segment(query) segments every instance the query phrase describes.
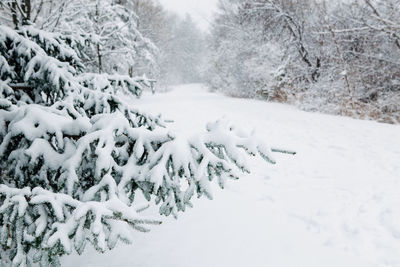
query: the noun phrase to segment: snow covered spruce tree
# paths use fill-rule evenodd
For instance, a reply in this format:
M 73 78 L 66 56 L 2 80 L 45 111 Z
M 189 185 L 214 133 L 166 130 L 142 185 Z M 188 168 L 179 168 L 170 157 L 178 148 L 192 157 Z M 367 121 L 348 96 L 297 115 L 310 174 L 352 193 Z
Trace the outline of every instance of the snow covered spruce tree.
M 75 250 L 81 254 L 88 242 L 101 252 L 114 247 L 118 240 L 132 242 L 132 231 L 147 231 L 146 225 L 160 222 L 137 214 L 145 207 L 135 202 L 135 195 L 141 192 L 149 202 L 154 200 L 163 216 L 174 215 L 190 206 L 192 195 L 211 197 L 210 182 L 216 178 L 222 188 L 227 178 L 237 178 L 241 171 L 247 172 L 246 155 L 260 155 L 273 164 L 271 149 L 253 135 L 245 134 L 226 122 L 220 121 L 209 124 L 206 131 L 188 139 L 171 133 L 164 127 L 161 119 L 141 112 L 126 104 L 117 92 L 140 95 L 143 85 L 133 78 L 127 76 L 84 73 L 81 59 L 82 41 L 65 35 L 38 30 L 31 26 L 25 26 L 15 30 L 0 24 L 0 241 L 1 262 L 7 266 L 28 266 L 36 261 L 42 266 L 59 266 L 59 257 Z

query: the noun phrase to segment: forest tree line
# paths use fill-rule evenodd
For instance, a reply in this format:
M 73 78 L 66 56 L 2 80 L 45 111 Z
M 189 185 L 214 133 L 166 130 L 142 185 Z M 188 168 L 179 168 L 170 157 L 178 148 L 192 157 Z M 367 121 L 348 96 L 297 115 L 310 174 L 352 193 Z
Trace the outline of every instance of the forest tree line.
M 163 89 L 169 84 L 192 82 L 199 82 L 201 70 L 197 68 L 203 54 L 204 42 L 202 34 L 190 16 L 183 18 L 164 9 L 157 1 L 149 0 L 71 0 L 67 1 L 53 0 L 0 0 L 0 23 L 17 28 L 23 25 L 32 24 L 37 28 L 51 32 L 58 32 L 72 36 L 83 41 L 82 51 L 86 71 L 101 73 L 109 73 L 128 74 L 134 76 L 145 75 L 149 78 L 156 79 L 159 87 Z
M 296 104 L 304 109 L 371 119 L 392 123 L 400 123 L 400 0 L 355 0 L 337 1 L 315 0 L 220 0 L 219 9 L 210 34 L 210 48 L 208 80 L 212 88 L 240 97 L 259 97 L 281 102 Z

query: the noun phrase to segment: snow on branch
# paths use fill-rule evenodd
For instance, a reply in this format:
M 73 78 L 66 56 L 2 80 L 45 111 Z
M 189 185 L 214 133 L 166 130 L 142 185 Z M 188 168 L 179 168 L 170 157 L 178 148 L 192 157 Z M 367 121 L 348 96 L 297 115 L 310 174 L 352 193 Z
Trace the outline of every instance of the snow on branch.
M 72 118 L 60 110 L 34 105 L 18 107 L 13 106 L 10 111 L 0 109 L 0 124 L 4 130 L 0 133 L 0 148 L 1 168 L 5 171 L 0 192 L 1 204 L 0 213 L 3 223 L 3 233 L 0 238 L 4 245 L 11 242 L 11 246 L 17 250 L 17 256 L 12 259 L 19 262 L 26 255 L 21 252 L 23 246 L 42 240 L 40 249 L 48 249 L 62 254 L 71 252 L 73 247 L 79 252 L 83 250 L 84 244 L 89 239 L 100 252 L 113 247 L 118 239 L 131 241 L 131 229 L 146 231 L 141 225 L 156 222 L 138 217 L 132 208 L 137 191 L 141 191 L 150 201 L 154 195 L 156 203 L 160 203 L 160 213 L 166 215 L 174 215 L 192 205 L 190 201 L 193 195 L 212 197 L 210 184 L 213 179 L 218 179 L 219 186 L 224 187 L 227 178 L 238 178 L 241 171 L 249 172 L 246 154 L 254 155 L 259 154 L 272 163 L 271 149 L 257 138 L 239 131 L 231 125 L 223 121 L 218 121 L 207 126 L 207 131 L 189 139 L 171 134 L 164 128 L 149 129 L 145 127 L 132 127 L 129 120 L 123 113 L 117 112 L 96 115 L 91 118 Z M 12 231 L 12 236 L 8 237 L 7 225 L 18 225 L 20 232 Z M 31 224 L 22 223 L 22 217 Z
M 66 194 L 52 192 L 41 187 L 19 189 L 0 184 L 0 213 L 4 219 L 0 232 L 0 245 L 16 250 L 16 255 L 13 259 L 12 264 L 17 266 L 25 261 L 27 256 L 24 251 L 35 242 L 41 240 L 40 247 L 35 247 L 35 251 L 44 250 L 49 254 L 71 253 L 73 249 L 81 253 L 89 239 L 93 243 L 96 249 L 103 252 L 114 247 L 119 239 L 132 244 L 132 230 L 149 231 L 142 224 L 161 224 L 157 220 L 146 218 L 139 215 L 136 208 L 128 206 L 115 197 L 103 202 L 91 201 L 84 202 L 77 200 Z M 35 259 L 36 262 L 46 262 L 45 254 Z M 30 222 L 28 226 L 23 224 Z
M 0 75 L 3 80 L 9 79 L 11 83 L 22 83 L 36 89 L 32 92 L 23 94 L 25 97 L 36 103 L 45 102 L 51 103 L 62 97 L 72 86 L 73 75 L 77 73 L 76 67 L 78 63 L 72 63 L 61 61 L 59 59 L 68 59 L 72 62 L 77 59 L 71 50 L 65 48 L 65 46 L 57 46 L 56 44 L 60 45 L 57 40 L 43 33 L 41 36 L 37 30 L 27 36 L 31 28 L 27 28 L 19 33 L 5 26 L 0 25 Z M 55 53 L 64 55 L 57 58 L 50 55 L 39 45 L 28 38 L 35 36 L 38 42 L 42 41 L 46 43 L 52 43 L 45 48 Z M 62 53 L 53 51 L 56 47 L 60 51 L 67 51 Z M 42 92 L 46 95 L 46 99 L 42 99 Z
M 126 75 L 111 74 L 84 73 L 77 77 L 78 82 L 84 86 L 90 88 L 90 89 L 108 93 L 115 94 L 119 91 L 127 95 L 131 94 L 133 95 L 140 96 L 143 90 L 143 87 L 150 87 L 149 81 L 152 81 L 149 79 L 147 79 L 136 77 L 133 78 Z

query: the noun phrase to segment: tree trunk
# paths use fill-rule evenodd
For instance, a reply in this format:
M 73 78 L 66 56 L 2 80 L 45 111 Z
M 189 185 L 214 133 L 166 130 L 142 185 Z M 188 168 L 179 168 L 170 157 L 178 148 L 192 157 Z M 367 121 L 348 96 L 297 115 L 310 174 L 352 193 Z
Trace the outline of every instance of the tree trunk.
M 10 9 L 12 13 L 12 18 L 14 26 L 16 30 L 19 28 L 18 22 L 17 11 L 17 3 L 16 1 L 18 0 L 16 0 L 11 3 L 9 3 Z
M 25 6 L 26 20 L 29 21 L 31 20 L 31 0 L 25 0 Z
M 133 66 L 130 66 L 128 72 L 129 75 L 132 79 L 133 75 Z
M 97 47 L 98 64 L 98 71 L 100 75 L 102 72 L 102 57 L 101 53 L 100 44 L 97 44 L 96 48 Z
M 23 25 L 28 25 L 30 24 L 31 14 L 31 0 L 23 0 L 22 4 L 21 2 L 21 7 L 22 11 L 21 12 L 23 17 L 22 22 Z

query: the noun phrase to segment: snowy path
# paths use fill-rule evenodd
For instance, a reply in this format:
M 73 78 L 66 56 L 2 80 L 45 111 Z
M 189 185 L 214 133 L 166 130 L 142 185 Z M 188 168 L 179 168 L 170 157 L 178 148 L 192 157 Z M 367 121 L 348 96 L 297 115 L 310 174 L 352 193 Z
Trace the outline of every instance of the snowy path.
M 170 218 L 147 234 L 138 233 L 135 244 L 128 246 L 122 245 L 116 250 L 100 255 L 89 249 L 83 257 L 73 255 L 63 259 L 63 266 L 117 266 L 160 267 L 164 266 L 183 267 L 235 266 L 274 267 L 366 267 L 371 266 L 400 267 L 400 127 L 367 121 L 303 112 L 289 106 L 252 100 L 235 99 L 208 92 L 199 85 L 184 85 L 166 94 L 146 95 L 140 100 L 133 103 L 141 109 L 154 113 L 163 113 L 164 117 L 174 119 L 173 128 L 185 133 L 201 131 L 206 123 L 224 116 L 240 126 L 251 129 L 255 126 L 259 135 L 265 136 L 270 144 L 294 149 L 299 153 L 294 157 L 280 154 L 277 166 L 271 166 L 259 160 L 253 161 L 253 172 L 238 181 L 230 181 L 225 191 L 214 189 L 214 201 L 203 199 L 195 202 L 195 207 L 180 215 L 178 221 Z

